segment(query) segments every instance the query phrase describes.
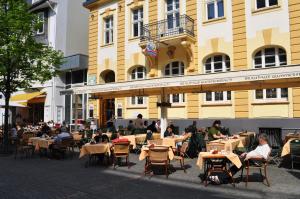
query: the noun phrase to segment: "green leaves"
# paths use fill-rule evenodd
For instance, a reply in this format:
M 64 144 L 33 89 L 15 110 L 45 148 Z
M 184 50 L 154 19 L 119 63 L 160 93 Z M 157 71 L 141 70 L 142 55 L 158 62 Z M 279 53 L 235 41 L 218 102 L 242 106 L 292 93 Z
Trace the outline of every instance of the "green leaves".
M 46 45 L 39 43 L 35 40 L 35 35 L 38 28 L 42 25 L 37 15 L 29 12 L 27 3 L 23 0 L 0 0 L 0 92 L 7 93 L 12 93 L 20 89 L 24 89 L 28 88 L 36 81 L 43 83 L 58 74 L 58 67 L 62 64 L 63 54 Z

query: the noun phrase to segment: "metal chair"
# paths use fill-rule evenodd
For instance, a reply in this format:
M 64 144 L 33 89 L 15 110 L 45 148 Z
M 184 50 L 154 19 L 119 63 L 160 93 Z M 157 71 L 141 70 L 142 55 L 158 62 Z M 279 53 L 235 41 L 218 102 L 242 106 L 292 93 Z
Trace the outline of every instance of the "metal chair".
M 115 143 L 113 149 L 114 147 L 113 156 L 113 164 L 114 168 L 116 167 L 117 159 L 120 158 L 126 158 L 126 164 L 128 167 L 129 169 L 129 151 L 130 143 L 129 141 L 127 142 L 123 142 Z
M 290 143 L 290 147 L 291 161 L 292 169 L 294 169 L 294 163 L 300 163 L 300 139 L 295 139 L 297 140 L 292 140 Z

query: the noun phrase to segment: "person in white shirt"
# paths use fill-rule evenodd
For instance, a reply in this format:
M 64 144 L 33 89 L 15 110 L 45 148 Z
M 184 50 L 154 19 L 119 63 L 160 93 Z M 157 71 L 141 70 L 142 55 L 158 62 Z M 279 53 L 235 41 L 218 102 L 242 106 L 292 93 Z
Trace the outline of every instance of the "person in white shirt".
M 267 160 L 271 151 L 271 149 L 268 143 L 268 138 L 266 134 L 260 134 L 258 138 L 259 142 L 259 144 L 256 148 L 256 149 L 251 151 L 247 153 L 244 153 L 239 156 L 242 162 L 245 162 L 245 160 L 248 160 L 252 158 L 262 158 L 265 160 Z M 232 166 L 230 169 L 232 175 L 234 175 L 243 167 L 239 168 L 235 167 L 237 166 Z M 210 176 L 211 181 L 216 182 L 214 183 L 220 184 L 221 182 L 219 178 L 219 176 Z M 251 161 L 252 164 L 260 164 L 259 162 Z M 226 179 L 220 179 L 223 181 L 227 181 L 228 179 L 224 178 Z

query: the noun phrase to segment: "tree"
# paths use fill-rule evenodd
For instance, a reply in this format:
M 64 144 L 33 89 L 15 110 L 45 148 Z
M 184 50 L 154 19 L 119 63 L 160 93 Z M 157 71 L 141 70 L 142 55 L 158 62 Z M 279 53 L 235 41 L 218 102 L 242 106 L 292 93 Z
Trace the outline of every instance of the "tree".
M 23 0 L 0 0 L 0 92 L 2 92 L 5 98 L 5 120 L 3 145 L 7 151 L 9 131 L 8 123 L 9 101 L 12 93 L 22 89 L 30 88 L 33 83 L 38 82 L 44 83 L 45 81 L 49 80 L 58 73 L 58 67 L 62 64 L 63 56 L 61 52 L 55 50 L 51 47 L 36 41 L 35 36 L 37 30 L 42 24 L 36 14 L 29 12 L 29 5 Z

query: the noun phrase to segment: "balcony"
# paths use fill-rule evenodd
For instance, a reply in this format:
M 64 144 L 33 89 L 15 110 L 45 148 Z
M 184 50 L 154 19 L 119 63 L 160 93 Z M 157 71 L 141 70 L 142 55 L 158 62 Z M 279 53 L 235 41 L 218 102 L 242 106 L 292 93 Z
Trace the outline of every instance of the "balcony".
M 185 37 L 185 39 L 190 38 L 188 39 L 194 40 L 195 35 L 194 34 L 194 20 L 190 17 L 186 15 L 181 15 L 177 18 L 175 18 L 167 19 L 152 23 L 144 25 L 142 30 L 142 34 L 140 38 L 140 46 L 142 47 L 146 45 L 147 41 L 152 40 L 165 43 L 171 45 L 177 44 L 176 40 L 180 39 L 180 43 Z

